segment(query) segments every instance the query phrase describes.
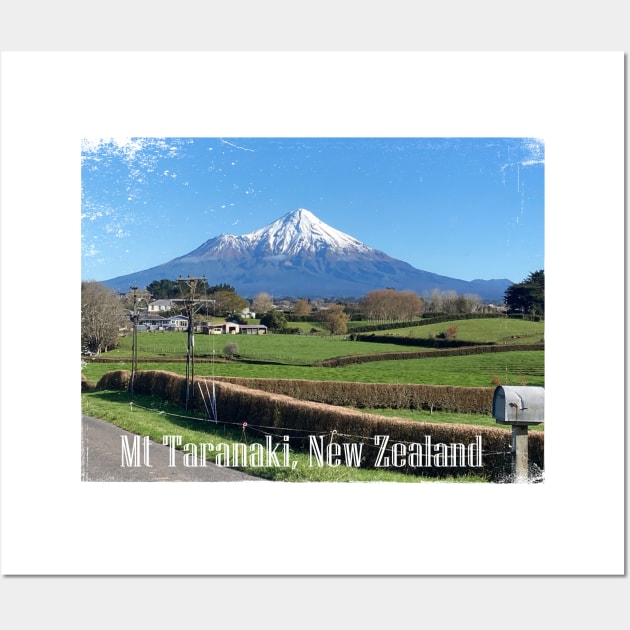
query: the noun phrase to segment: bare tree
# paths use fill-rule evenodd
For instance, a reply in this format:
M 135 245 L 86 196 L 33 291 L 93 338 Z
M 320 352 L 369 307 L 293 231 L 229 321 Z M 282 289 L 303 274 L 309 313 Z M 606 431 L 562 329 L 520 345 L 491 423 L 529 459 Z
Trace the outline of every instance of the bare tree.
M 301 316 L 308 315 L 312 312 L 312 306 L 308 300 L 301 298 L 296 301 L 294 309 L 294 313 Z
M 266 313 L 272 310 L 273 306 L 273 302 L 271 297 L 268 293 L 264 292 L 260 292 L 253 298 L 252 303 L 253 312 L 262 314 Z
M 90 351 L 97 354 L 108 350 L 116 345 L 120 330 L 128 320 L 124 310 L 122 302 L 118 294 L 102 283 L 93 281 L 81 281 L 81 346 L 82 352 Z
M 446 291 L 441 291 L 435 288 L 431 293 L 430 299 L 428 300 L 427 311 L 435 313 L 444 313 L 452 315 L 471 313 L 483 310 L 483 305 L 480 297 L 475 294 L 468 294 L 458 295 L 454 290 Z
M 393 289 L 385 289 L 372 291 L 366 294 L 361 302 L 365 318 L 369 320 L 382 321 L 400 321 L 409 320 L 421 315 L 424 311 L 424 301 L 416 293 L 409 291 L 397 291 Z
M 423 314 L 424 312 L 424 300 L 416 293 L 409 291 L 402 291 L 397 294 L 395 302 L 397 309 L 396 317 L 402 320 L 410 320 Z

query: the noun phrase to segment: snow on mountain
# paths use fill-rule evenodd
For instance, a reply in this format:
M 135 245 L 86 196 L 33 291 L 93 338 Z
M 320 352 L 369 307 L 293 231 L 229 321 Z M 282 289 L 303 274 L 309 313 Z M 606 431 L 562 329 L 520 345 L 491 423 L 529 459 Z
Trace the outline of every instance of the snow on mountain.
M 241 237 L 245 241 L 249 242 L 261 254 L 267 254 L 277 256 L 293 256 L 306 253 L 312 254 L 326 250 L 349 253 L 354 252 L 369 253 L 371 249 L 353 237 L 326 224 L 305 208 L 285 214 L 285 215 L 269 225 Z

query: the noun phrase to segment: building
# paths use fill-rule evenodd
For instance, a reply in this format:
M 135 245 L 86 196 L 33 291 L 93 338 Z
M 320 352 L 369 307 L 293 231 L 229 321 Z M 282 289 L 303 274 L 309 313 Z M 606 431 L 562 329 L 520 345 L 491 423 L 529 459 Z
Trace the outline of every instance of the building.
M 176 304 L 173 300 L 169 299 L 159 299 L 152 302 L 148 305 L 148 311 L 153 313 L 158 312 L 170 311 L 175 308 Z
M 205 334 L 267 334 L 267 327 L 263 325 L 244 325 L 233 322 L 223 322 L 219 324 L 207 324 L 203 326 L 201 332 Z

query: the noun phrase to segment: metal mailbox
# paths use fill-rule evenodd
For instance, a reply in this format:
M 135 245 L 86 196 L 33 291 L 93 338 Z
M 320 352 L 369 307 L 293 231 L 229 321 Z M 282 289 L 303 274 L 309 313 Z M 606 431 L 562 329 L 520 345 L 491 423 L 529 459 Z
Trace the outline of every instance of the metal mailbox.
M 492 407 L 492 414 L 497 423 L 518 426 L 539 424 L 544 422 L 544 388 L 533 386 L 498 386 L 494 391 Z

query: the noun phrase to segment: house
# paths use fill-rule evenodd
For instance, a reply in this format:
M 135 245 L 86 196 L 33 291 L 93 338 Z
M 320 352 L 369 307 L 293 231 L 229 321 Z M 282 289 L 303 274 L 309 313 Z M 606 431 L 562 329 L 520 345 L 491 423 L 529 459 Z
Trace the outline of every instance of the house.
M 184 331 L 188 331 L 188 317 L 181 315 L 178 315 L 168 318 L 167 323 L 167 330 Z
M 168 299 L 159 299 L 149 303 L 148 308 L 149 312 L 154 312 L 169 311 L 175 308 L 176 303 L 172 300 Z
M 138 330 L 142 331 L 165 330 L 168 325 L 168 319 L 152 313 L 142 312 L 138 314 Z

